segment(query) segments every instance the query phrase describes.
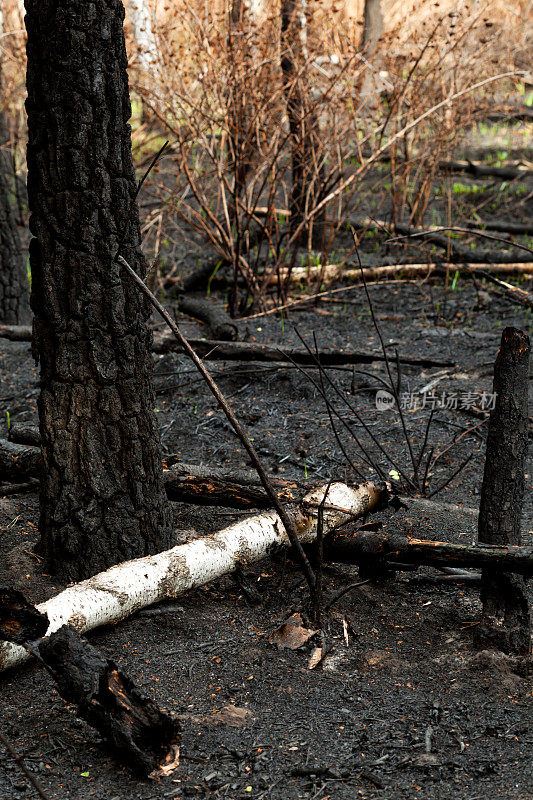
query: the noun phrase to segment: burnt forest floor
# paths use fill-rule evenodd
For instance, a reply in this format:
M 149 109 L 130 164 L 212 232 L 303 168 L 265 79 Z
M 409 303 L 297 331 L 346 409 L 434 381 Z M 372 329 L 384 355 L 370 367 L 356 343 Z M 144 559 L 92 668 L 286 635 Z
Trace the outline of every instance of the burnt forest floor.
M 269 635 L 294 611 L 307 611 L 307 589 L 295 564 L 266 560 L 248 570 L 248 579 L 261 595 L 261 604 L 252 605 L 229 576 L 87 637 L 122 667 L 159 705 L 182 718 L 182 762 L 175 774 L 159 781 L 140 781 L 114 760 L 103 741 L 57 696 L 50 678 L 33 665 L 0 676 L 1 725 L 52 798 L 89 798 L 114 800 L 197 797 L 266 800 L 351 800 L 355 798 L 525 800 L 533 793 L 530 717 L 531 682 L 522 666 L 500 653 L 476 652 L 471 639 L 480 614 L 479 584 L 440 582 L 438 570 L 422 569 L 353 590 L 336 603 L 323 623 L 330 652 L 316 669 L 308 669 L 310 647 L 294 651 L 269 645 Z M 415 395 L 433 381 L 436 395 L 476 393 L 491 392 L 493 366 L 503 328 L 509 325 L 529 329 L 531 317 L 527 311 L 460 278 L 452 290 L 441 282 L 391 282 L 368 289 L 385 343 L 404 357 L 426 357 L 450 363 L 450 367 L 402 367 L 403 391 Z M 332 432 L 325 404 L 309 379 L 291 366 L 209 362 L 212 373 L 244 423 L 270 473 L 317 485 L 334 478 L 357 480 Z M 473 542 L 484 461 L 486 415 L 467 409 L 436 409 L 428 444 L 438 450 L 462 436 L 437 466 L 430 485 L 436 487 L 472 453 L 470 463 L 434 500 L 464 509 L 431 511 L 414 501 L 408 510 L 380 513 L 386 531 L 401 531 L 426 539 Z M 184 357 L 171 353 L 155 357 L 156 402 L 165 457 L 231 469 L 250 465 L 208 391 Z M 362 287 L 337 299 L 294 311 L 288 317 L 268 316 L 239 321 L 240 338 L 287 347 L 300 345 L 296 332 L 327 350 L 345 348 L 381 352 Z M 0 581 L 23 589 L 29 599 L 38 602 L 60 590 L 36 556 L 38 497 L 31 493 L 2 496 L 0 488 Z M 377 378 L 386 379 L 383 363 L 328 372 L 402 469 L 410 470 L 404 435 L 395 410 L 376 410 Z M 2 436 L 6 435 L 5 412 L 12 422 L 36 423 L 37 373 L 28 344 L 0 340 Z M 245 515 L 230 509 L 173 504 L 178 541 L 212 532 Z M 37 797 L 13 760 L 0 747 L 0 799 Z M 329 563 L 325 569 L 325 600 L 357 579 L 357 568 Z M 420 447 L 429 413 L 428 407 L 406 411 L 409 437 Z M 523 522 L 523 543 L 532 542 L 532 461 L 528 461 Z M 346 430 L 341 438 L 355 466 L 370 476 Z M 335 405 L 357 435 L 368 436 L 339 399 Z M 183 329 L 190 336 L 206 336 L 203 326 L 185 317 Z

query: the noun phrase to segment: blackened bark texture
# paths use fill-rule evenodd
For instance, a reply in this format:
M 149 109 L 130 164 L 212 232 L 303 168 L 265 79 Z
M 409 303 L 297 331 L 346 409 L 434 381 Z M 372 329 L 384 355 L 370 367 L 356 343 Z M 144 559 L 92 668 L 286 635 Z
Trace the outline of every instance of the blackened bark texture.
M 495 408 L 490 417 L 478 525 L 478 539 L 481 544 L 496 545 L 521 545 L 520 530 L 525 478 L 524 473 L 528 442 L 528 369 L 530 346 L 529 339 L 525 332 L 507 327 L 502 334 L 500 350 L 495 363 L 493 389 L 497 396 Z M 530 616 L 526 591 L 523 578 L 514 574 L 487 569 L 483 571 L 481 595 L 483 606 L 482 623 L 476 630 L 477 643 L 483 647 L 492 647 L 508 652 L 523 654 L 530 651 Z
M 118 562 L 166 549 L 172 545 L 169 514 L 162 482 L 161 455 L 151 384 L 151 336 L 147 324 L 151 308 L 116 261 L 117 249 L 143 277 L 147 268 L 140 249 L 139 214 L 134 200 L 135 184 L 129 126 L 130 108 L 123 27 L 124 9 L 120 0 L 26 0 L 28 43 L 27 104 L 29 137 L 27 158 L 31 232 L 32 306 L 35 315 L 33 347 L 41 366 L 40 427 L 44 465 L 40 496 L 42 549 L 53 572 L 70 581 L 84 578 Z
M 41 640 L 38 650 L 45 667 L 55 680 L 60 696 L 69 703 L 76 703 L 78 716 L 84 719 L 102 735 L 111 746 L 118 757 L 139 774 L 148 775 L 164 766 L 168 775 L 177 765 L 179 757 L 179 723 L 164 712 L 151 700 L 143 695 L 129 677 L 117 668 L 114 662 L 106 658 L 69 626 L 64 626 L 49 637 Z
M 320 199 L 320 190 L 323 184 L 323 170 L 320 163 L 319 133 L 317 116 L 309 101 L 309 88 L 307 84 L 307 0 L 281 0 L 281 65 L 290 135 L 292 167 L 292 183 L 290 199 L 290 230 L 297 242 L 307 243 L 310 237 L 318 245 L 322 238 L 325 219 L 325 209 L 309 217 L 310 212 L 315 208 Z
M 0 322 L 11 324 L 23 324 L 28 322 L 30 318 L 29 293 L 29 284 L 22 252 L 22 248 L 14 214 L 10 200 L 10 179 L 9 156 L 5 147 L 6 143 L 5 125 L 1 109 L 0 111 Z M 0 62 L 0 97 L 2 92 L 1 60 Z

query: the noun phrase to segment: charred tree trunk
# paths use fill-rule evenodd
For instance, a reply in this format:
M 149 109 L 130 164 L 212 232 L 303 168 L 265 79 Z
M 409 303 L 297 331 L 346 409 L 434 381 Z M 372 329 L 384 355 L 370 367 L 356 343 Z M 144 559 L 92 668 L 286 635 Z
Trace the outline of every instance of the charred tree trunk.
M 318 126 L 317 116 L 309 101 L 309 88 L 307 84 L 307 0 L 282 0 L 281 13 L 281 65 L 292 153 L 292 183 L 290 199 L 290 230 L 296 242 L 317 241 L 322 240 L 325 210 L 308 217 L 318 202 L 323 169 L 320 165 Z
M 28 322 L 30 317 L 29 298 L 29 285 L 24 260 L 22 256 L 22 248 L 14 214 L 10 200 L 10 176 L 9 157 L 6 146 L 7 142 L 6 128 L 1 108 L 0 111 L 0 321 L 9 324 L 22 324 Z M 3 31 L 3 21 L 2 8 L 0 2 L 0 35 Z M 2 65 L 0 56 L 0 97 L 2 94 Z
M 120 0 L 71 0 L 67 6 L 54 0 L 26 0 L 28 43 L 28 181 L 32 238 L 30 249 L 34 322 L 34 351 L 42 369 L 39 414 L 44 465 L 40 495 L 42 548 L 52 571 L 68 581 L 83 578 L 120 561 L 163 550 L 171 545 L 170 518 L 162 483 L 161 456 L 151 384 L 151 337 L 147 324 L 151 310 L 128 276 L 122 276 L 116 257 L 119 250 L 142 276 L 147 269 L 141 249 L 129 126 L 130 108 L 123 27 L 124 9 Z
M 496 405 L 489 422 L 485 467 L 482 487 L 478 528 L 479 543 L 491 545 L 521 545 L 520 531 L 525 479 L 524 473 L 528 442 L 528 369 L 530 346 L 528 336 L 522 331 L 507 327 L 502 334 L 500 350 L 495 364 L 493 391 L 497 394 Z M 526 588 L 522 577 L 498 570 L 487 569 L 483 571 L 481 595 L 483 604 L 483 618 L 476 634 L 478 644 L 483 647 L 492 647 L 508 652 L 527 654 L 530 648 L 530 616 Z

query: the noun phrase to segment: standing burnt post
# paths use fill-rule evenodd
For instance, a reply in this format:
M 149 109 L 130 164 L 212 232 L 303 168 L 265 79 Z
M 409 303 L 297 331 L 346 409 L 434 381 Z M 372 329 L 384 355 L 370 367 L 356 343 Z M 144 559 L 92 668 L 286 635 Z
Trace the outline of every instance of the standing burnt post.
M 480 544 L 501 545 L 521 545 L 520 530 L 524 491 L 524 473 L 528 441 L 527 427 L 528 415 L 528 369 L 530 342 L 525 332 L 512 328 L 506 328 L 502 335 L 500 350 L 495 363 L 493 390 L 497 395 L 495 408 L 490 417 L 478 526 L 478 539 Z M 528 654 L 530 647 L 530 616 L 524 577 L 511 573 L 484 569 L 482 575 L 481 597 L 483 605 L 482 621 L 476 632 L 476 643 L 481 647 L 490 647 L 517 654 Z

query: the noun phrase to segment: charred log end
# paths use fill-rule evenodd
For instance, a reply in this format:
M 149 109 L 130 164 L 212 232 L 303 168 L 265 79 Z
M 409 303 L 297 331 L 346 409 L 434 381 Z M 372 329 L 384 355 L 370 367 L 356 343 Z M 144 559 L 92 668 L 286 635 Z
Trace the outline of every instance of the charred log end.
M 32 605 L 28 603 L 20 591 L 0 586 L 0 639 L 20 645 L 26 642 L 32 642 L 44 636 L 49 626 L 49 621 L 47 615 L 40 612 Z
M 78 715 L 98 731 L 111 746 L 118 757 L 134 771 L 145 776 L 153 776 L 170 773 L 179 763 L 179 723 L 160 709 L 140 692 L 128 676 L 121 672 L 113 662 L 105 658 L 69 626 L 64 626 L 39 644 L 39 653 L 45 665 L 56 681 L 59 692 L 63 699 L 78 706 Z
M 118 670 L 111 662 L 109 668 L 100 683 L 99 699 L 96 701 L 109 708 L 114 717 L 112 729 L 118 733 L 117 743 L 113 743 L 121 753 L 120 741 L 125 734 L 125 744 L 133 754 L 137 748 L 139 755 L 139 770 L 154 777 L 158 775 L 168 775 L 179 765 L 179 723 L 163 712 L 151 701 L 141 694 L 129 678 Z

